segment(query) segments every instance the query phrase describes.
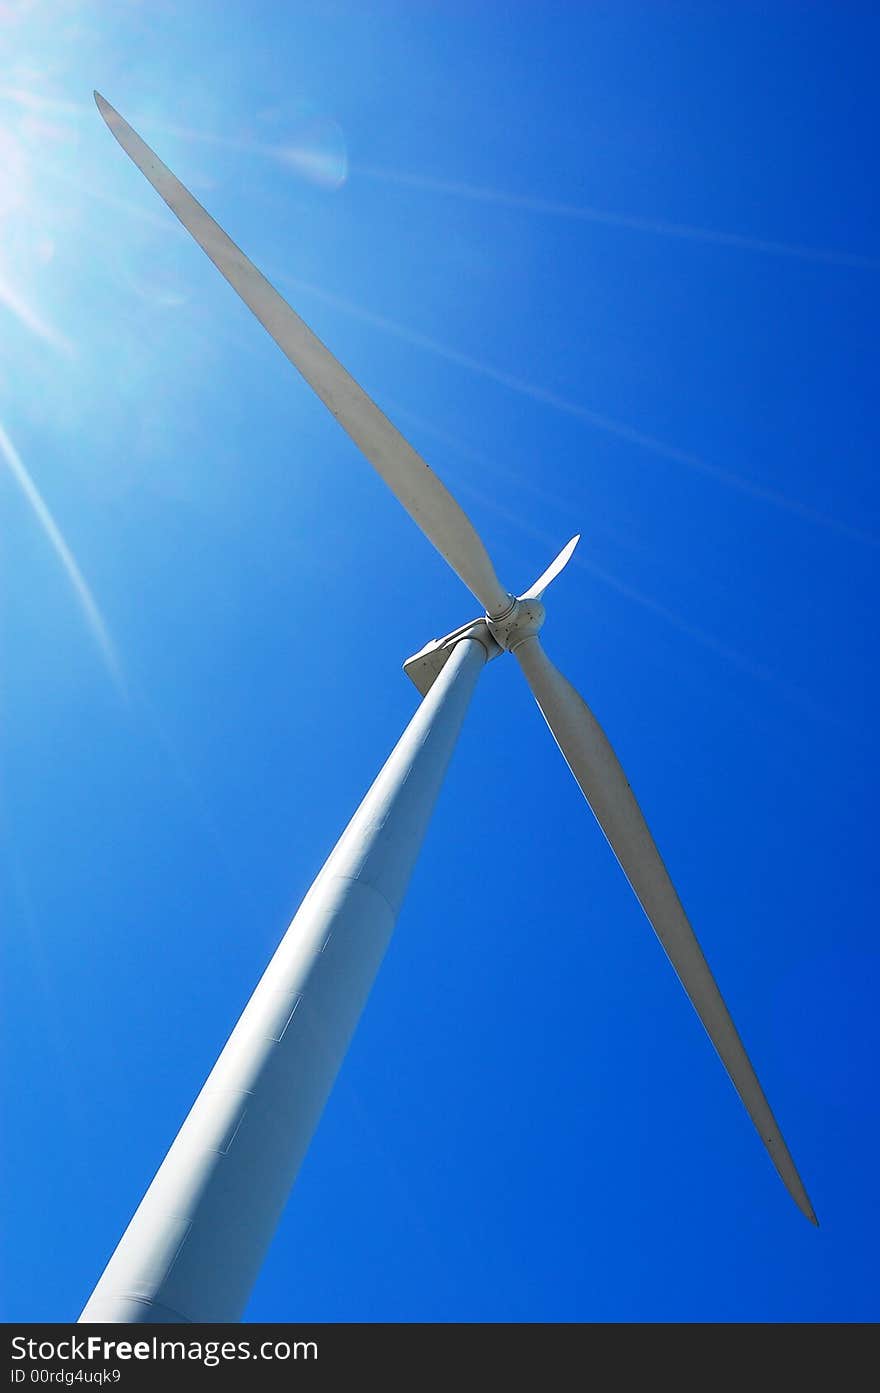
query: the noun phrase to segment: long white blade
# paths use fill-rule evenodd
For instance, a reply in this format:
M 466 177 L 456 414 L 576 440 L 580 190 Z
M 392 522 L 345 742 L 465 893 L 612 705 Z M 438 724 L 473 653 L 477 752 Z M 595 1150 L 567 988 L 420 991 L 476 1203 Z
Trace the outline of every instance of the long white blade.
M 514 650 L 538 704 L 572 772 L 599 823 L 724 1064 L 785 1185 L 804 1215 L 816 1225 L 816 1216 L 780 1130 L 620 764 L 601 727 L 579 694 L 547 657 L 536 638 L 528 638 Z
M 499 582 L 486 549 L 466 514 L 431 469 L 290 306 L 114 108 L 95 92 L 97 107 L 115 138 L 242 299 L 368 459 L 408 513 L 490 615 L 504 612 L 511 599 Z

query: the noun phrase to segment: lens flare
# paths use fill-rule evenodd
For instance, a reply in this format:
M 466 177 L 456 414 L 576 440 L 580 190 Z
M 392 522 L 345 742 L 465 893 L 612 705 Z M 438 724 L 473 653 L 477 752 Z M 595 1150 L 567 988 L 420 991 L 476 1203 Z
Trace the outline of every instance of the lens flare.
M 322 117 L 312 117 L 302 121 L 289 143 L 282 144 L 278 149 L 278 156 L 281 161 L 292 168 L 305 179 L 321 188 L 335 190 L 343 186 L 348 176 L 348 158 L 344 135 L 338 123 L 330 118 Z

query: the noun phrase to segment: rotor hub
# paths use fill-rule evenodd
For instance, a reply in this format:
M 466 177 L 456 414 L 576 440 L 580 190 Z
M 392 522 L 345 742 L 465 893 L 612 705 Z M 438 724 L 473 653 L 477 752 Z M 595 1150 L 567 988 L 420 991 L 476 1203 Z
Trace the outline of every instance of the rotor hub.
M 544 624 L 546 613 L 545 608 L 540 600 L 536 598 L 517 598 L 507 614 L 499 618 L 486 617 L 490 633 L 500 647 L 507 651 L 514 651 L 525 639 L 536 635 Z

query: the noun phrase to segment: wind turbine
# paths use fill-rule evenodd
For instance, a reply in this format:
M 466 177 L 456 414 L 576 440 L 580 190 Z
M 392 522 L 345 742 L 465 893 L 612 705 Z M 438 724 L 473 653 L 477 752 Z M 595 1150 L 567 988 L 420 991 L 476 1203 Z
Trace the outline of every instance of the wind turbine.
M 113 135 L 361 450 L 412 518 L 483 607 L 483 614 L 427 646 L 403 665 L 424 699 L 311 887 L 80 1316 L 83 1322 L 191 1322 L 239 1319 L 383 956 L 476 680 L 485 662 L 509 651 L 517 659 L 548 726 L 696 1010 L 789 1193 L 810 1222 L 818 1223 L 803 1183 L 617 757 L 585 701 L 545 654 L 538 637 L 546 613 L 541 598 L 569 561 L 579 538 L 574 537 L 527 592 L 515 597 L 500 584 L 485 547 L 466 515 L 436 475 L 264 277 L 111 105 L 95 92 L 98 108 Z

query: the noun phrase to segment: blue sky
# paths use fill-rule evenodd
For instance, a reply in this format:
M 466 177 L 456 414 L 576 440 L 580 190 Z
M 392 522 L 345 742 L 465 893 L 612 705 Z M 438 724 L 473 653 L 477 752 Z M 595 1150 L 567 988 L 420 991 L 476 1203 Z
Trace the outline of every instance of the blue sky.
M 3 921 L 3 1320 L 75 1319 L 305 890 L 417 703 L 402 659 L 473 615 L 473 601 L 113 141 L 93 107 L 93 86 L 114 103 L 256 261 L 436 469 L 474 519 L 507 586 L 522 591 L 575 530 L 583 543 L 549 597 L 544 645 L 598 714 L 623 762 L 782 1127 L 822 1224 L 813 1231 L 787 1195 L 511 661 L 497 661 L 483 675 L 395 937 L 247 1311 L 248 1320 L 876 1320 L 879 952 L 876 935 L 877 486 L 876 343 L 880 265 L 874 184 L 878 18 L 868 5 L 412 3 L 9 3 L 0 12 L 0 682 L 0 911 Z

